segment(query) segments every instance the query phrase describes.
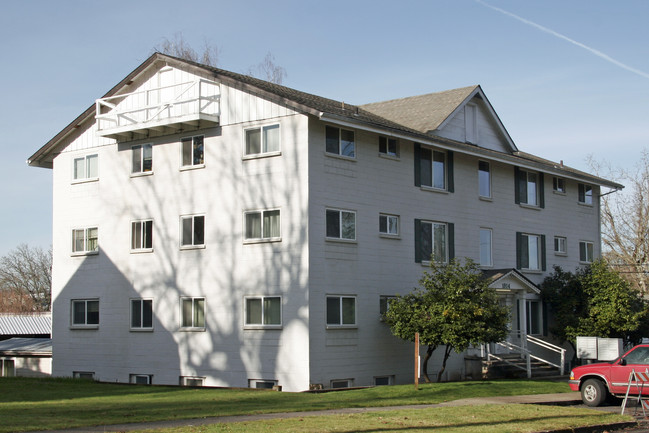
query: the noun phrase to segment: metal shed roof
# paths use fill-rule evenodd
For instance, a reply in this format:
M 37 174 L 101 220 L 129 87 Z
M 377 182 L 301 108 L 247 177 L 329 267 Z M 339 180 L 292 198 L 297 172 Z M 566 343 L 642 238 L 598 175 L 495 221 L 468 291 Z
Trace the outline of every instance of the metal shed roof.
M 14 314 L 4 313 L 0 313 L 0 335 L 29 335 L 44 334 L 51 335 L 51 327 L 52 317 L 50 312 L 45 313 Z

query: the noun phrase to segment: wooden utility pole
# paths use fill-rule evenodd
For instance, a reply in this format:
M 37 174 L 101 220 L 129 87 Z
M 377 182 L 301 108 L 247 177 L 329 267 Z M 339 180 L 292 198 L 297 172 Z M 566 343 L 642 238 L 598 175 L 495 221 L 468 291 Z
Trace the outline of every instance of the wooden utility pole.
M 415 333 L 415 351 L 414 356 L 414 378 L 415 390 L 418 390 L 419 374 L 419 332 Z

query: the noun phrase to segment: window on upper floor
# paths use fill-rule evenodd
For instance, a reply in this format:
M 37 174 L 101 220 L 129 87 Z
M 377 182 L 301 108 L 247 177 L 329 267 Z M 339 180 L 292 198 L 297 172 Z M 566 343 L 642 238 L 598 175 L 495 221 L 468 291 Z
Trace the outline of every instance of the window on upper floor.
M 480 266 L 489 267 L 493 265 L 492 256 L 492 230 L 488 228 L 481 228 L 479 232 L 479 239 L 480 261 Z
M 334 154 L 351 158 L 355 158 L 355 144 L 354 131 L 331 126 L 326 126 L 326 153 Z
M 72 327 L 89 327 L 96 328 L 99 324 L 99 300 L 95 299 L 75 299 L 71 301 L 71 323 Z
M 479 161 L 478 164 L 479 197 L 487 198 L 491 198 L 491 183 L 490 164 L 485 161 Z
M 81 228 L 72 230 L 72 253 L 75 255 L 81 255 L 98 253 L 98 227 L 92 227 L 90 228 Z
M 578 201 L 580 204 L 593 205 L 593 189 L 591 185 L 584 184 L 578 183 Z
M 272 209 L 274 210 L 252 211 L 244 212 L 245 226 L 245 241 L 264 241 L 281 240 L 281 230 L 280 209 Z
M 399 157 L 399 144 L 397 139 L 392 137 L 378 136 L 379 144 L 379 155 L 385 155 L 393 157 Z
M 356 326 L 356 296 L 327 295 L 326 300 L 326 323 L 328 327 L 345 326 Z
M 152 250 L 152 244 L 153 220 L 144 220 L 142 221 L 134 221 L 131 225 L 131 249 L 133 252 L 150 251 Z
M 580 241 L 579 246 L 580 262 L 585 263 L 592 263 L 594 259 L 594 246 L 593 242 L 585 241 Z
M 245 297 L 245 326 L 255 327 L 259 326 L 264 327 L 272 327 L 281 326 L 282 322 L 281 317 L 281 297 L 277 296 L 260 296 L 256 297 Z
M 92 154 L 80 157 L 74 158 L 73 163 L 73 180 L 76 181 L 98 180 L 98 154 Z
M 153 168 L 152 165 L 152 143 L 145 144 L 132 146 L 132 174 L 143 174 L 152 173 Z
M 545 235 L 523 233 L 517 232 L 516 239 L 517 268 L 519 269 L 531 271 L 545 271 L 546 267 L 545 248 Z
M 181 328 L 190 329 L 194 329 L 205 330 L 205 297 L 183 297 L 181 300 Z
M 381 214 L 379 216 L 379 232 L 381 235 L 394 236 L 399 236 L 399 216 L 395 215 Z
M 446 263 L 454 257 L 454 224 L 441 222 L 430 221 L 415 219 L 415 262 L 420 263 L 426 263 L 432 261 L 439 263 Z
M 204 166 L 204 136 L 199 136 L 181 138 L 182 160 L 182 167 L 185 168 L 200 167 Z
M 153 313 L 152 306 L 153 300 L 149 299 L 131 299 L 131 330 L 151 330 L 153 327 Z
M 515 203 L 544 208 L 544 178 L 543 173 L 524 170 L 515 167 Z
M 553 177 L 553 191 L 557 193 L 564 194 L 566 193 L 566 183 L 564 178 L 556 177 L 557 176 Z
M 273 124 L 273 125 L 251 128 L 245 130 L 245 156 L 255 156 L 267 154 L 275 154 L 280 152 L 280 124 Z
M 205 215 L 190 215 L 181 217 L 181 248 L 188 248 L 204 246 Z
M 390 295 L 381 295 L 379 298 L 379 313 L 382 321 L 390 306 L 390 302 L 395 299 L 396 299 L 396 296 Z
M 566 255 L 567 253 L 567 241 L 566 237 L 559 236 L 555 236 L 554 239 L 554 250 L 555 254 L 560 255 Z
M 352 211 L 341 210 L 337 209 L 326 209 L 326 238 L 332 239 L 351 240 L 356 240 L 355 231 L 355 227 L 356 213 Z
M 454 192 L 453 169 L 453 152 L 449 151 L 441 151 L 423 147 L 419 144 L 415 142 L 415 185 L 422 187 L 431 188 L 436 190 Z

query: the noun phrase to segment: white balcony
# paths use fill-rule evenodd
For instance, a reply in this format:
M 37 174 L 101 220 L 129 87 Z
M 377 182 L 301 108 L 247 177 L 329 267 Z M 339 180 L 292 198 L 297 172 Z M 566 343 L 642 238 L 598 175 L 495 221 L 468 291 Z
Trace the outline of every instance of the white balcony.
M 182 83 L 103 98 L 96 101 L 96 120 L 99 135 L 120 140 L 129 140 L 176 133 L 187 130 L 210 127 L 218 125 L 220 112 L 220 91 L 219 84 L 208 80 L 199 79 Z

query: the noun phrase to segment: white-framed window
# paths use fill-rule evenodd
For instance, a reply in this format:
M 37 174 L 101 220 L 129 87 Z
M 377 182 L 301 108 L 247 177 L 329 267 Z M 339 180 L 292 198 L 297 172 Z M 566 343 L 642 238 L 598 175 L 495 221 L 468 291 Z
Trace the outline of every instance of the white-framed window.
M 245 327 L 276 327 L 282 325 L 281 304 L 281 296 L 262 296 L 252 297 L 245 297 Z
M 399 140 L 393 137 L 380 136 L 378 137 L 379 143 L 379 155 L 385 155 L 393 157 L 399 157 Z
M 180 386 L 200 387 L 204 386 L 205 378 L 206 377 L 188 376 L 180 376 L 179 380 Z
M 190 329 L 198 329 L 205 330 L 205 297 L 183 297 L 181 300 L 181 328 Z
M 489 267 L 493 265 L 492 256 L 492 230 L 488 228 L 480 228 L 479 235 L 480 259 L 480 266 Z
M 394 375 L 389 375 L 385 376 L 375 376 L 374 379 L 374 386 L 386 386 L 393 385 L 394 383 Z
M 545 236 L 541 235 L 524 233 L 517 233 L 517 268 L 530 271 L 538 271 L 545 270 Z
M 451 238 L 453 229 L 453 225 L 449 223 L 421 220 L 415 219 L 415 261 L 419 263 L 429 263 L 431 260 L 437 263 L 447 263 L 452 256 L 450 250 L 452 246 L 452 242 Z
M 78 379 L 90 380 L 94 380 L 95 373 L 94 372 L 84 371 L 73 371 L 73 378 Z
M 89 327 L 96 328 L 99 324 L 99 299 L 75 299 L 71 301 L 71 327 Z
M 544 178 L 543 173 L 524 170 L 517 167 L 515 169 L 515 176 L 516 180 L 515 185 L 515 203 L 544 208 L 544 186 L 543 188 Z
M 152 143 L 146 143 L 148 144 L 135 145 L 131 147 L 132 151 L 132 174 L 150 174 L 153 172 L 152 159 Z
M 585 263 L 592 263 L 594 259 L 594 246 L 593 242 L 587 241 L 579 241 L 579 252 L 580 262 Z
M 244 238 L 247 241 L 274 241 L 281 240 L 281 226 L 280 209 L 272 209 L 270 210 L 250 211 L 244 212 L 245 227 Z
M 153 299 L 131 299 L 130 303 L 131 307 L 130 311 L 131 319 L 131 330 L 153 330 L 153 307 L 152 309 Z
M 578 186 L 578 201 L 580 204 L 591 205 L 593 204 L 593 189 L 591 185 L 579 183 Z
M 478 164 L 479 197 L 487 198 L 491 198 L 491 185 L 490 164 L 485 161 L 479 161 Z
M 153 220 L 144 220 L 140 221 L 135 221 L 131 223 L 131 250 L 135 252 L 138 251 L 151 251 L 153 247 L 152 246 Z
M 99 175 L 98 174 L 99 167 L 98 164 L 98 154 L 92 154 L 88 155 L 82 156 L 73 159 L 73 181 L 80 181 L 97 180 Z
M 356 240 L 355 231 L 355 227 L 356 213 L 352 211 L 341 210 L 337 209 L 326 209 L 326 238 L 333 239 L 352 240 Z
M 330 381 L 330 388 L 332 389 L 347 388 L 351 388 L 353 385 L 353 379 L 335 379 Z
M 204 237 L 205 225 L 205 215 L 188 215 L 186 216 L 181 216 L 181 248 L 190 248 L 201 247 L 205 245 Z
M 564 178 L 558 177 L 554 176 L 556 177 L 553 177 L 553 192 L 564 194 L 566 193 L 566 183 Z
M 541 335 L 543 332 L 543 323 L 542 304 L 540 301 L 528 300 L 526 301 L 527 333 L 533 335 Z
M 382 235 L 395 236 L 399 236 L 399 216 L 395 215 L 383 214 L 379 214 L 379 233 Z
M 334 154 L 351 158 L 355 158 L 355 144 L 354 131 L 331 126 L 326 126 L 326 153 Z
M 390 306 L 390 301 L 397 298 L 393 295 L 380 295 L 379 298 L 379 310 L 380 316 L 382 319 L 387 312 Z
M 98 227 L 92 227 L 90 228 L 84 228 L 72 229 L 72 253 L 75 255 L 96 254 L 99 250 L 98 243 Z
M 252 156 L 276 154 L 280 153 L 280 125 L 277 124 L 245 129 L 245 143 L 244 156 Z
M 249 379 L 248 382 L 249 388 L 260 389 L 274 389 L 277 385 L 278 387 L 278 381 L 276 380 L 254 379 Z
M 327 295 L 326 300 L 326 323 L 328 327 L 333 327 L 356 326 L 356 296 Z
M 129 377 L 129 383 L 143 385 L 151 385 L 152 383 L 152 379 L 153 375 L 147 374 L 130 374 Z
M 562 236 L 555 236 L 554 239 L 554 250 L 555 254 L 562 255 L 566 255 L 567 253 L 567 238 Z
M 15 375 L 15 360 L 13 359 L 4 358 L 0 358 L 0 377 L 14 377 Z
M 200 135 L 200 136 L 181 138 L 181 155 L 182 167 L 186 168 L 199 167 L 204 166 L 204 136 Z

